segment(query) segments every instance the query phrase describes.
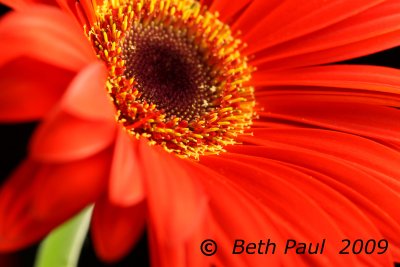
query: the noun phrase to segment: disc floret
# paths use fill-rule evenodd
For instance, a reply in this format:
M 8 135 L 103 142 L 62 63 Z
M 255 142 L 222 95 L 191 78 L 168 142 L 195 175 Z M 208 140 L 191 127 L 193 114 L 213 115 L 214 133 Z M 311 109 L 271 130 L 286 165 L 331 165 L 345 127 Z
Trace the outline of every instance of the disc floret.
M 250 127 L 254 113 L 254 89 L 250 86 L 245 86 L 251 77 L 252 68 L 247 64 L 247 59 L 240 53 L 245 46 L 239 39 L 234 37 L 229 27 L 196 1 L 186 0 L 156 1 L 113 0 L 105 2 L 96 8 L 96 20 L 87 32 L 88 37 L 92 43 L 99 58 L 105 62 L 109 70 L 107 85 L 108 90 L 118 111 L 117 119 L 131 135 L 137 138 L 146 137 L 152 144 L 161 146 L 166 150 L 183 157 L 197 158 L 201 155 L 220 153 L 226 145 L 235 144 L 236 137 Z

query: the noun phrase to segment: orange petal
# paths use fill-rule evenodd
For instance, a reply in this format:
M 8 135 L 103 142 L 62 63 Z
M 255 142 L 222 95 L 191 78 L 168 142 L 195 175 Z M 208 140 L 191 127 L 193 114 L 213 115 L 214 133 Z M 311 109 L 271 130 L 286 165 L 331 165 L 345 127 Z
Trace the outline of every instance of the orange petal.
M 185 259 L 186 255 L 184 249 L 184 244 L 177 244 L 173 246 L 169 246 L 164 244 L 160 244 L 160 241 L 155 233 L 153 236 L 150 231 L 150 243 L 151 261 L 154 266 L 164 267 L 173 266 L 179 267 L 183 267 L 187 266 Z
M 192 171 L 199 175 L 210 199 L 209 208 L 211 215 L 207 217 L 205 223 L 210 226 L 210 233 L 204 236 L 203 240 L 211 238 L 218 244 L 218 252 L 212 257 L 212 261 L 219 266 L 274 266 L 305 266 L 292 255 L 281 256 L 278 249 L 284 247 L 286 236 L 280 228 L 286 229 L 288 226 L 279 216 L 276 212 L 271 209 L 259 195 L 239 185 L 232 180 L 231 176 L 240 172 L 243 183 L 248 183 L 247 175 L 254 175 L 249 172 L 244 176 L 234 164 L 229 164 L 229 168 L 221 161 L 214 161 L 214 157 L 201 157 L 201 162 L 206 166 L 193 165 Z M 244 254 L 236 255 L 232 254 L 233 246 L 236 239 L 242 239 L 251 242 L 259 243 L 261 239 L 265 242 L 269 239 L 276 244 L 275 255 L 270 248 L 268 255 L 259 255 L 255 254 L 249 255 Z M 259 187 L 259 190 L 266 190 L 266 187 Z
M 83 33 L 83 29 L 78 27 L 72 19 L 60 10 L 52 7 L 40 6 L 39 5 L 20 12 L 11 12 L 1 19 L 0 24 L 0 34 L 2 38 L 0 45 L 0 65 L 21 56 L 28 56 L 59 67 L 73 71 L 77 71 L 96 58 L 94 53 L 88 41 Z
M 82 119 L 61 111 L 50 114 L 42 124 L 38 128 L 31 139 L 30 150 L 30 155 L 37 160 L 53 162 L 61 162 L 79 159 L 93 155 L 111 146 L 115 138 L 116 130 L 116 124 L 108 122 Z
M 98 198 L 100 194 L 104 191 L 109 169 L 110 153 L 106 152 L 81 161 L 71 162 L 67 164 L 39 164 L 31 160 L 25 161 L 3 186 L 0 192 L 0 244 L 0 250 L 5 251 L 19 249 L 37 241 L 58 225 Z
M 261 109 L 267 103 L 277 101 L 282 101 L 283 98 L 287 99 L 291 99 L 299 102 L 306 101 L 336 102 L 349 103 L 349 104 L 356 103 L 380 106 L 387 106 L 391 107 L 400 105 L 400 99 L 398 94 L 375 91 L 371 91 L 356 89 L 357 90 L 325 87 L 317 87 L 279 86 L 277 87 L 267 87 L 255 92 L 255 98 L 257 99 L 258 105 Z M 385 88 L 381 89 L 385 91 Z
M 234 16 L 249 4 L 253 0 L 228 1 L 230 0 L 216 0 L 209 4 L 209 10 L 212 12 L 217 12 L 220 14 L 220 18 L 222 21 L 229 22 L 232 18 Z
M 306 174 L 314 176 L 319 180 L 340 193 L 357 205 L 360 210 L 375 224 L 384 238 L 388 239 L 389 243 L 393 244 L 390 251 L 397 259 L 400 255 L 396 252 L 398 247 L 400 247 L 400 243 L 397 237 L 400 230 L 399 217 L 399 207 L 392 204 L 399 201 L 400 196 L 399 192 L 382 182 L 382 177 L 377 176 L 372 172 L 354 165 L 348 162 L 341 157 L 334 157 L 326 153 L 322 153 L 317 151 L 296 146 L 289 145 L 257 138 L 253 138 L 251 142 L 254 143 L 268 145 L 263 147 L 251 146 L 238 146 L 232 147 L 231 151 L 248 155 L 266 158 L 284 163 L 293 166 Z M 311 138 L 309 142 L 314 142 Z
M 400 5 L 398 1 L 387 1 L 339 22 L 333 25 L 301 37 L 270 47 L 264 46 L 264 50 L 260 51 L 255 54 L 255 60 L 251 63 L 262 69 L 283 69 L 320 64 L 343 60 L 376 52 L 398 45 L 400 43 L 394 38 L 400 29 Z
M 248 1 L 248 6 L 242 10 L 242 12 L 238 14 L 237 19 L 233 21 L 231 27 L 233 31 L 240 31 L 245 33 L 255 27 L 259 21 L 261 21 L 267 17 L 270 13 L 282 3 L 282 1 L 276 0 L 263 1 L 261 0 L 255 0 L 251 1 Z M 226 6 L 230 6 L 229 4 Z M 240 2 L 242 1 L 237 1 Z
M 373 237 L 379 239 L 383 238 L 378 229 L 364 213 L 356 205 L 334 190 L 328 186 L 306 173 L 302 173 L 295 169 L 273 160 L 253 157 L 245 155 L 224 154 L 223 156 L 215 159 L 221 170 L 228 170 L 229 166 L 235 166 L 235 171 L 228 175 L 241 186 L 257 197 L 270 208 L 277 211 L 279 215 L 289 224 L 281 230 L 290 233 L 294 239 L 312 240 L 325 238 L 329 245 L 324 252 L 324 256 L 315 259 L 303 257 L 304 262 L 314 266 L 324 266 L 324 260 L 331 262 L 344 260 L 337 252 L 341 247 L 341 240 L 345 238 L 356 239 Z M 372 257 L 368 255 L 353 257 L 352 261 L 356 266 L 362 263 L 377 262 L 380 267 L 392 263 L 391 254 L 387 255 L 376 255 Z M 331 225 L 340 231 L 336 232 L 322 229 L 326 226 L 328 230 Z
M 249 53 L 253 53 L 262 49 L 308 34 L 312 33 L 357 14 L 384 1 L 381 0 L 363 0 L 345 1 L 335 0 L 328 3 L 322 0 L 305 2 L 300 5 L 296 0 L 283 1 L 273 9 L 269 11 L 265 17 L 257 21 L 253 21 L 253 25 L 248 29 L 243 29 L 237 28 L 245 32 L 242 39 L 249 44 L 247 51 Z M 260 9 L 259 12 L 265 12 Z
M 101 5 L 103 1 L 101 0 L 83 0 L 79 1 L 73 0 L 55 0 L 62 9 L 68 13 L 73 17 L 74 17 L 80 26 L 84 26 L 86 24 L 87 26 L 92 25 L 95 23 L 95 13 L 96 5 Z
M 96 251 L 102 260 L 108 262 L 116 261 L 129 253 L 129 252 L 144 232 L 145 224 L 145 206 L 144 202 L 137 203 L 137 204 L 130 207 L 124 207 L 116 206 L 109 202 L 106 197 L 104 197 L 96 201 L 92 219 L 92 235 Z
M 34 134 L 31 145 L 31 155 L 37 159 L 49 161 L 59 161 L 72 160 L 89 156 L 93 154 L 97 153 L 111 144 L 115 137 L 116 123 L 113 117 L 115 113 L 112 103 L 105 88 L 106 72 L 104 65 L 99 62 L 95 62 L 85 68 L 73 81 L 58 107 L 47 117 Z
M 256 138 L 261 138 L 273 142 L 278 142 L 284 144 L 297 146 L 303 148 L 315 150 L 321 153 L 339 158 L 373 175 L 378 175 L 382 182 L 400 193 L 400 169 L 394 167 L 400 164 L 400 152 L 373 141 L 354 135 L 326 130 L 316 129 L 282 128 L 280 129 L 253 129 L 253 133 Z
M 292 68 L 316 65 L 320 65 L 360 57 L 400 45 L 398 37 L 400 33 L 400 30 L 397 31 L 391 32 L 354 43 L 325 50 L 305 54 L 274 61 L 263 63 L 259 65 L 256 64 L 259 69 L 266 69 L 275 70 Z
M 284 120 L 289 124 L 294 123 L 299 123 L 313 125 L 320 127 L 327 128 L 378 139 L 395 142 L 399 142 L 400 138 L 398 134 L 400 127 L 398 123 L 400 119 L 400 112 L 394 108 L 358 103 L 342 103 L 335 101 L 329 101 L 317 99 L 303 99 L 300 101 L 295 96 L 291 97 L 286 95 L 274 98 L 274 102 L 270 100 L 263 102 L 264 111 L 259 112 L 262 118 L 272 118 Z
M 1 0 L 1 3 L 10 7 L 14 9 L 19 10 L 29 9 L 32 6 L 30 5 L 39 4 L 56 5 L 56 3 L 52 0 Z
M 50 111 L 61 97 L 73 76 L 72 72 L 25 57 L 19 58 L 0 67 L 0 120 L 4 122 L 37 120 L 41 118 Z
M 215 1 L 213 0 L 200 0 L 200 2 L 201 4 L 207 6 L 208 7 Z
M 329 65 L 327 66 L 317 66 L 276 72 L 270 71 L 258 71 L 254 72 L 251 82 L 253 86 L 277 86 L 288 85 L 311 86 L 320 86 L 341 88 L 350 89 L 355 89 L 384 92 L 387 93 L 400 94 L 400 70 L 386 67 L 359 65 Z
M 62 100 L 61 107 L 62 110 L 74 115 L 83 119 L 96 120 L 103 120 L 111 123 L 115 123 L 115 109 L 111 99 L 106 89 L 107 71 L 106 67 L 102 62 L 98 61 L 99 62 L 94 62 L 81 71 L 72 82 Z
M 160 243 L 156 236 L 150 231 L 149 235 L 150 241 L 150 246 L 151 260 L 152 266 L 167 267 L 171 266 L 178 267 L 185 267 L 189 266 L 193 267 L 214 266 L 210 263 L 214 262 L 213 257 L 206 257 L 201 253 L 199 247 L 203 240 L 204 241 L 205 237 L 209 237 L 209 235 L 204 233 L 201 229 L 196 229 L 192 236 L 184 243 L 178 245 L 172 246 L 165 244 Z M 211 222 L 208 221 L 207 220 L 207 228 Z
M 201 219 L 204 215 L 207 200 L 206 196 L 198 182 L 194 177 L 182 168 L 181 163 L 182 160 L 173 155 L 169 154 L 157 147 L 151 146 L 142 140 L 138 146 L 138 151 L 145 177 L 145 181 L 146 197 L 148 205 L 151 228 L 157 237 L 158 242 L 172 246 L 182 244 L 192 233 L 198 226 Z
M 109 186 L 109 194 L 110 202 L 117 205 L 124 206 L 130 206 L 139 202 L 144 199 L 145 195 L 143 181 L 144 178 L 141 164 L 133 143 L 132 137 L 122 129 L 119 130 L 115 146 Z
M 40 165 L 30 160 L 22 163 L 14 172 L 2 186 L 0 192 L 0 251 L 13 251 L 29 245 L 40 239 L 42 237 L 55 226 L 48 223 L 39 224 L 32 219 L 32 211 L 30 206 L 32 203 L 32 198 L 40 189 L 35 179 L 33 179 L 40 168 Z
M 36 218 L 45 220 L 49 217 L 56 216 L 54 210 L 60 209 L 61 206 L 64 211 L 76 211 L 77 207 L 82 208 L 90 203 L 95 201 L 106 189 L 107 182 L 109 175 L 111 160 L 111 151 L 107 150 L 86 159 L 59 164 L 54 164 L 42 167 L 38 173 L 36 178 L 40 186 L 40 194 L 34 198 L 34 214 Z
M 208 215 L 209 215 L 209 210 L 208 210 L 202 221 L 199 226 L 190 238 L 185 244 L 185 253 L 186 263 L 185 267 L 187 266 L 196 267 L 210 266 L 213 261 L 212 257 L 206 257 L 201 253 L 199 253 L 198 247 L 205 239 L 205 237 L 209 237 L 211 227 Z M 165 266 L 171 266 L 170 264 Z M 157 253 L 157 251 L 154 252 Z
M 155 225 L 150 223 L 150 228 L 148 232 L 150 247 L 150 254 L 152 265 L 156 266 L 165 267 L 173 266 L 176 267 L 184 267 L 188 266 L 195 267 L 211 266 L 211 263 L 214 262 L 213 257 L 206 257 L 200 252 L 199 247 L 204 240 L 210 238 L 211 229 L 210 224 L 211 226 L 209 210 L 206 210 L 199 222 L 196 222 L 196 229 L 182 242 L 176 242 L 173 244 L 164 242 L 158 238 L 158 229 L 151 228 Z M 196 170 L 189 167 L 186 171 L 197 173 Z

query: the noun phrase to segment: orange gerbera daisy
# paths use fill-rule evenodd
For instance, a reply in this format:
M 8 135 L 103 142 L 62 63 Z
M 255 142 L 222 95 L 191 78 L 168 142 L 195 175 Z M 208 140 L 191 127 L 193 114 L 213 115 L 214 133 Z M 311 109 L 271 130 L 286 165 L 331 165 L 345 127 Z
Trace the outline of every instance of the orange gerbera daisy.
M 337 64 L 333 63 L 400 45 L 400 4 L 398 0 L 310 1 L 243 0 L 239 1 L 149 0 L 59 0 L 55 1 L 1 0 L 17 9 L 0 20 L 0 119 L 4 122 L 42 120 L 30 142 L 28 157 L 3 186 L 0 192 L 0 252 L 16 250 L 38 241 L 52 229 L 91 203 L 95 203 L 92 221 L 92 237 L 99 256 L 106 261 L 114 261 L 128 253 L 147 225 L 153 266 L 391 266 L 400 259 L 400 110 L 400 71 L 385 67 Z M 369 241 L 387 240 L 387 250 L 339 255 L 344 246 L 343 239 Z M 326 244 L 323 253 L 314 255 L 285 248 L 289 239 L 296 240 L 299 251 L 301 243 Z M 219 245 L 216 254 L 210 257 L 202 255 L 199 247 L 205 239 L 213 239 Z M 235 254 L 235 243 L 239 239 L 248 244 L 247 253 Z M 269 240 L 276 245 L 275 254 L 259 248 L 260 244 Z

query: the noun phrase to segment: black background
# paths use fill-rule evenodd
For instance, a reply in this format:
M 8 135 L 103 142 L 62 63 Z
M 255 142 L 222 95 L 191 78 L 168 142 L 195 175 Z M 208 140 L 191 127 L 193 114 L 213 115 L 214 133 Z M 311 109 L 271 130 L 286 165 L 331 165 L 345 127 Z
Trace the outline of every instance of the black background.
M 26 123 L 24 124 L 0 124 L 0 184 L 5 180 L 10 173 L 21 161 L 25 157 L 28 141 L 32 133 L 36 126 L 36 123 Z M 123 267 L 128 266 L 145 267 L 149 266 L 149 260 L 147 239 L 145 233 L 140 242 L 130 254 L 119 262 L 112 264 L 105 264 L 99 261 L 94 252 L 90 238 L 86 239 L 79 262 L 79 267 L 96 266 Z M 392 49 L 381 52 L 371 55 L 343 62 L 349 64 L 366 64 L 392 67 L 400 69 L 400 46 Z M 11 257 L 16 258 L 21 266 L 28 267 L 33 266 L 34 259 L 37 249 L 37 244 L 28 248 L 12 254 Z M 9 10 L 5 7 L 0 5 L 0 16 Z M 400 264 L 396 264 L 395 267 L 400 267 Z M 400 203 L 394 203 L 394 205 L 400 205 Z M 4 256 L 0 255 L 0 257 L 8 257 L 8 255 Z

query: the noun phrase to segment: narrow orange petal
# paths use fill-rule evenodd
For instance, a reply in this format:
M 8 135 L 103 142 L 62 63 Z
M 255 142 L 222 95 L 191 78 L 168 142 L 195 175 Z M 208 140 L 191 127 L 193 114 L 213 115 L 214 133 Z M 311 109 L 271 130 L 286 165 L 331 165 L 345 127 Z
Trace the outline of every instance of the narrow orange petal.
M 107 70 L 104 64 L 99 61 L 95 61 L 86 67 L 74 78 L 62 100 L 59 108 L 64 111 L 83 119 L 106 121 L 111 123 L 115 123 L 115 109 L 111 98 L 108 93 L 106 88 Z
M 204 215 L 207 198 L 198 181 L 194 178 L 181 165 L 183 160 L 162 150 L 158 147 L 151 146 L 143 140 L 138 145 L 138 152 L 145 175 L 145 180 L 146 197 L 149 208 L 149 217 L 153 228 L 157 237 L 158 242 L 172 246 L 182 244 L 195 231 Z
M 112 262 L 120 259 L 128 253 L 144 232 L 145 224 L 145 209 L 146 207 L 144 202 L 140 202 L 135 205 L 128 207 L 123 207 L 117 206 L 109 202 L 106 196 L 96 201 L 92 219 L 92 235 L 96 251 L 102 260 L 108 262 Z
M 67 164 L 46 164 L 38 163 L 30 159 L 26 161 L 16 170 L 2 187 L 0 191 L 0 250 L 5 251 L 16 250 L 31 244 L 42 238 L 52 229 L 75 214 L 80 210 L 99 197 L 104 191 L 109 170 L 110 152 L 105 152 L 81 161 L 71 162 Z
M 1 0 L 0 3 L 1 3 L 10 7 L 16 10 L 20 10 L 29 9 L 32 5 L 37 4 L 43 4 L 52 5 L 56 5 L 56 3 L 52 0 Z
M 400 230 L 399 219 L 399 208 L 392 204 L 399 201 L 400 194 L 383 183 L 372 173 L 367 172 L 341 158 L 329 155 L 313 150 L 266 140 L 254 137 L 252 143 L 263 144 L 263 147 L 251 146 L 238 146 L 232 147 L 231 151 L 249 156 L 254 156 L 284 163 L 292 166 L 303 172 L 307 175 L 311 175 L 320 181 L 337 191 L 350 200 L 370 219 L 382 235 L 382 238 L 387 238 L 392 245 L 389 256 L 398 258 L 399 254 L 397 251 L 400 245 L 397 237 Z
M 255 86 L 281 86 L 288 85 L 311 86 L 321 86 L 342 88 L 349 89 L 369 90 L 396 94 L 400 94 L 400 70 L 386 67 L 359 65 L 342 65 L 317 66 L 281 71 L 255 71 L 252 78 L 251 84 Z
M 400 5 L 398 1 L 385 1 L 385 2 L 330 26 L 315 32 L 310 33 L 304 36 L 290 40 L 274 46 L 269 47 L 265 46 L 262 51 L 255 53 L 255 57 L 251 64 L 258 66 L 261 69 L 283 69 L 334 62 L 365 55 L 393 47 L 400 44 L 396 38 L 400 29 Z
M 25 57 L 21 57 L 0 67 L 0 120 L 4 122 L 19 121 L 27 121 L 40 119 L 48 113 L 57 103 L 66 89 L 73 76 L 72 72 Z
M 84 120 L 64 112 L 56 112 L 49 115 L 45 120 L 38 128 L 31 139 L 30 148 L 30 155 L 37 160 L 52 162 L 60 162 L 81 159 L 97 153 L 111 146 L 115 138 L 116 130 L 116 126 L 112 123 L 102 121 Z
M 59 67 L 73 71 L 77 71 L 90 62 L 95 60 L 95 55 L 88 41 L 84 35 L 83 30 L 76 25 L 73 20 L 60 10 L 52 7 L 35 5 L 35 6 L 20 12 L 11 12 L 1 19 L 0 24 L 0 34 L 2 38 L 0 45 L 0 65 L 21 56 L 28 56 Z
M 269 119 L 274 118 L 280 120 L 285 120 L 289 125 L 291 122 L 312 125 L 329 129 L 333 129 L 384 141 L 400 142 L 400 138 L 398 134 L 400 127 L 398 123 L 400 119 L 400 111 L 394 108 L 360 103 L 350 103 L 317 99 L 304 99 L 300 101 L 295 97 L 281 96 L 273 99 L 276 101 L 263 102 L 264 110 L 259 112 L 261 119 Z
M 232 17 L 238 13 L 241 9 L 245 8 L 247 4 L 248 4 L 252 1 L 250 0 L 231 1 L 227 0 L 216 0 L 209 4 L 209 10 L 212 12 L 218 12 L 220 15 L 220 19 L 223 21 L 229 22 Z
M 262 19 L 254 22 L 251 28 L 247 29 L 241 29 L 244 33 L 243 40 L 248 44 L 247 53 L 253 53 L 272 46 L 307 34 L 312 33 L 359 13 L 384 1 L 381 0 L 362 0 L 344 1 L 336 0 L 327 2 L 322 0 L 305 2 L 300 5 L 297 0 L 291 0 L 282 2 L 271 11 Z M 264 12 L 260 8 L 259 12 Z
M 136 140 L 132 140 L 133 138 L 126 133 L 123 129 L 119 129 L 114 150 L 114 153 L 109 185 L 109 194 L 110 202 L 116 205 L 125 206 L 130 206 L 135 204 L 144 199 L 145 195 L 143 171 L 139 158 L 135 150 L 135 144 Z

